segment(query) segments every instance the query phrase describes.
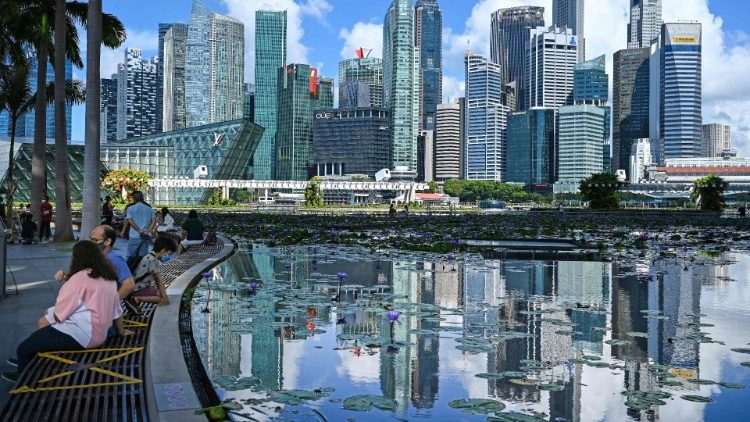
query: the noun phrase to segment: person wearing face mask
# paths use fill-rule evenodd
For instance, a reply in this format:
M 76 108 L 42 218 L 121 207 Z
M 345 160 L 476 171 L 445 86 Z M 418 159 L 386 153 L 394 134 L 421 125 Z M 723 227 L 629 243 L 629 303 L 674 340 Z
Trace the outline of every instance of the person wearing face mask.
M 49 198 L 45 196 L 42 201 L 40 208 L 41 223 L 39 230 L 39 238 L 42 243 L 48 241 L 51 236 L 51 230 L 50 228 L 52 219 L 52 215 L 53 207 L 49 202 Z

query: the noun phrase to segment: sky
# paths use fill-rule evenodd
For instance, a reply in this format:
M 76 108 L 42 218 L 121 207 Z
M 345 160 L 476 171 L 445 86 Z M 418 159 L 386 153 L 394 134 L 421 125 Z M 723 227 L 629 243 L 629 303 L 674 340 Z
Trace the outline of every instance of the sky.
M 305 63 L 318 67 L 321 75 L 337 79 L 338 61 L 354 57 L 354 50 L 360 47 L 373 48 L 372 56 L 381 57 L 383 17 L 391 0 L 204 0 L 205 4 L 217 12 L 235 17 L 245 24 L 246 53 L 245 62 L 246 83 L 253 81 L 254 45 L 254 11 L 259 10 L 288 10 L 288 62 Z M 750 157 L 750 76 L 750 12 L 745 0 L 664 0 L 664 21 L 695 20 L 703 23 L 703 123 L 723 122 L 732 125 L 732 143 L 742 156 Z M 468 45 L 476 53 L 489 55 L 490 15 L 497 9 L 527 4 L 546 7 L 546 23 L 551 24 L 552 0 L 438 0 L 443 14 L 443 86 L 444 102 L 463 95 L 463 56 Z M 124 49 L 130 47 L 143 48 L 145 57 L 157 55 L 158 23 L 189 22 L 192 0 L 104 0 L 104 10 L 119 17 L 126 27 L 128 37 L 123 46 L 116 50 L 102 50 L 101 77 L 109 77 L 123 59 Z M 585 11 L 585 35 L 587 42 L 587 59 L 606 54 L 611 76 L 612 53 L 626 47 L 626 25 L 629 19 L 629 0 L 588 0 Z M 76 106 L 73 113 L 73 140 L 83 140 L 84 107 Z M 85 70 L 74 70 L 74 78 L 85 80 Z M 82 31 L 82 49 L 85 50 L 85 31 Z

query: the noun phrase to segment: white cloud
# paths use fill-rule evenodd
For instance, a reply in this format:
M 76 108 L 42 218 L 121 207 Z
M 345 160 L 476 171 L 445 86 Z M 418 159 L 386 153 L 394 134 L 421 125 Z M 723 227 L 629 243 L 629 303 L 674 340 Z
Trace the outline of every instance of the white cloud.
M 663 16 L 665 21 L 694 20 L 703 23 L 703 81 L 704 123 L 717 121 L 731 124 L 733 132 L 733 146 L 744 156 L 750 156 L 750 79 L 745 76 L 750 73 L 750 37 L 744 32 L 728 32 L 724 30 L 722 19 L 710 12 L 707 0 L 666 0 L 664 4 Z M 461 32 L 448 28 L 444 29 L 444 65 L 448 74 L 463 76 L 463 57 L 469 42 L 473 51 L 480 54 L 489 55 L 491 14 L 498 9 L 528 4 L 545 7 L 545 22 L 551 25 L 551 0 L 480 0 L 474 6 Z M 611 76 L 612 53 L 626 47 L 626 26 L 629 19 L 629 0 L 598 0 L 586 3 L 586 41 L 587 57 L 592 58 L 605 53 Z
M 238 19 L 245 24 L 245 48 L 246 52 L 245 75 L 246 81 L 250 82 L 254 81 L 255 35 L 255 11 L 260 10 L 268 10 L 287 11 L 287 63 L 310 63 L 308 56 L 310 48 L 303 43 L 304 30 L 302 26 L 303 16 L 310 16 L 322 21 L 333 8 L 326 0 L 308 0 L 304 3 L 291 0 L 256 0 L 252 1 L 242 0 L 223 0 L 231 16 Z
M 110 78 L 112 74 L 117 72 L 117 64 L 124 62 L 124 53 L 127 48 L 140 48 L 143 52 L 143 58 L 150 58 L 156 56 L 158 52 L 158 31 L 138 31 L 126 29 L 127 37 L 123 45 L 116 49 L 112 49 L 102 46 L 101 50 L 100 65 L 100 72 L 101 78 Z M 79 29 L 81 40 L 80 45 L 82 49 L 81 55 L 85 58 L 86 52 L 86 33 L 85 29 Z M 85 80 L 85 69 L 75 70 L 74 76 L 79 79 Z
M 443 103 L 451 102 L 465 95 L 465 87 L 464 80 L 448 75 L 443 75 Z
M 383 24 L 357 22 L 351 29 L 347 28 L 342 28 L 339 33 L 339 38 L 344 40 L 344 44 L 341 50 L 341 59 L 355 58 L 355 50 L 362 48 L 372 49 L 371 57 L 382 57 Z

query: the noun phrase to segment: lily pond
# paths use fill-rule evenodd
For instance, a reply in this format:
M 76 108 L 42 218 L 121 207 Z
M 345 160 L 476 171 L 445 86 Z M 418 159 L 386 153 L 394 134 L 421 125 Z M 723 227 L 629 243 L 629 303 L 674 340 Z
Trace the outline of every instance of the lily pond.
M 635 257 L 624 262 L 515 260 L 485 259 L 478 254 L 411 253 L 354 247 L 268 247 L 262 244 L 245 244 L 237 254 L 205 276 L 195 292 L 192 309 L 193 335 L 207 371 L 221 399 L 233 402 L 233 420 L 399 421 L 425 419 L 462 421 L 750 421 L 750 319 L 750 255 L 740 253 L 704 254 L 686 249 L 659 255 Z

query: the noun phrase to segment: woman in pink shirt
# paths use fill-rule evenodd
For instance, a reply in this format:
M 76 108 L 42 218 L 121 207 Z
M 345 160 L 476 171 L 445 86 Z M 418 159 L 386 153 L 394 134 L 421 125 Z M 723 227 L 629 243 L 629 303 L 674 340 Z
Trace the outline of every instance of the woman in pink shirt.
M 66 350 L 79 350 L 99 347 L 105 342 L 109 328 L 115 323 L 119 335 L 126 335 L 122 325 L 122 311 L 115 281 L 117 277 L 116 272 L 96 245 L 89 241 L 80 241 L 73 248 L 70 268 L 65 276 L 54 307 L 48 308 L 45 318 L 48 325 L 40 324 L 41 328 L 32 334 L 17 347 L 18 375 L 22 372 L 32 358 L 39 352 Z

